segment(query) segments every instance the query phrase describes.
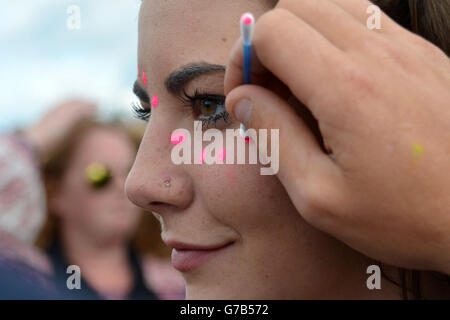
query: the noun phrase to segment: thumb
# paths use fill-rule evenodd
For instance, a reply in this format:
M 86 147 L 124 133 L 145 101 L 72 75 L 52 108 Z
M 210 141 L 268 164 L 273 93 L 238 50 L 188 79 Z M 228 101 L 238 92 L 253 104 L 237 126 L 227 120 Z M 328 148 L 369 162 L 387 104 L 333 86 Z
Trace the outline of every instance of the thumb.
M 304 121 L 286 101 L 273 92 L 265 88 L 255 85 L 242 85 L 231 90 L 226 98 L 226 109 L 231 115 L 248 128 L 259 129 L 279 129 L 279 146 L 280 166 L 278 175 L 281 181 L 288 190 L 291 183 L 295 183 L 293 180 L 299 181 L 295 178 L 306 178 L 306 174 L 310 174 L 317 171 L 320 164 L 330 160 L 321 149 L 319 144 L 314 135 Z M 268 136 L 268 143 L 273 143 L 269 140 L 271 135 Z M 298 186 L 291 185 L 295 190 Z

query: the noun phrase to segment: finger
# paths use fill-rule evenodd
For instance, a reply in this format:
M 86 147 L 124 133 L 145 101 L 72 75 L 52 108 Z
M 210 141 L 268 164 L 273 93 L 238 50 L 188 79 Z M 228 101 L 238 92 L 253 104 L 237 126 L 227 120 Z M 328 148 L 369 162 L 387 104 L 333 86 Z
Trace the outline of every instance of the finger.
M 256 54 L 254 47 L 252 47 L 251 72 L 251 83 L 268 89 L 274 92 L 286 100 L 287 100 L 291 93 L 289 89 L 284 84 L 262 65 Z M 226 72 L 224 81 L 225 85 L 225 95 L 234 88 L 241 85 L 243 81 L 243 63 L 242 65 L 243 57 L 243 42 L 241 37 L 236 42 L 231 50 L 229 64 L 226 70 L 233 70 L 233 72 Z
M 248 128 L 257 129 L 279 129 L 279 171 L 278 175 L 280 179 L 287 188 L 298 188 L 296 178 L 306 182 L 310 175 L 316 175 L 323 174 L 327 171 L 334 171 L 338 168 L 322 150 L 314 135 L 302 118 L 297 115 L 292 107 L 277 95 L 267 89 L 253 85 L 243 85 L 234 89 L 227 95 L 226 102 L 226 109 L 231 114 Z M 271 146 L 274 142 L 269 140 L 267 145 Z
M 351 14 L 338 5 L 334 1 L 326 0 L 304 0 L 300 1 L 294 0 L 280 0 L 276 8 L 288 10 L 296 16 L 304 21 L 319 32 L 337 47 L 343 50 L 352 49 L 359 46 L 366 38 L 370 31 L 365 24 L 358 20 Z
M 275 9 L 263 15 L 257 22 L 255 28 L 253 42 L 255 57 L 258 61 L 254 62 L 257 67 L 255 74 L 260 77 L 265 68 L 289 88 L 291 92 L 311 110 L 316 118 L 320 118 L 315 113 L 314 107 L 317 101 L 326 95 L 335 97 L 334 90 L 337 88 L 333 85 L 324 86 L 325 83 L 337 83 L 340 78 L 339 74 L 341 67 L 347 64 L 348 60 L 344 53 L 331 43 L 313 28 L 290 12 L 283 9 Z M 236 47 L 230 58 L 227 68 L 225 80 L 225 95 L 235 87 L 241 84 L 243 76 L 242 71 L 242 48 Z
M 243 41 L 241 36 L 235 43 L 231 49 L 229 61 L 226 70 L 224 83 L 225 83 L 224 91 L 226 95 L 234 88 L 242 84 L 243 80 Z M 255 51 L 255 47 L 252 45 L 251 60 L 251 83 L 257 85 L 262 85 L 265 79 L 270 73 L 262 64 L 258 58 Z
M 331 0 L 353 16 L 357 20 L 367 27 L 369 19 L 375 14 L 374 4 L 370 1 L 366 0 Z M 405 30 L 393 20 L 385 13 L 382 11 L 380 11 L 380 25 L 381 29 L 371 29 L 375 31 L 382 33 L 393 34 L 397 34 Z
M 67 109 L 72 108 L 77 110 L 77 112 L 85 114 L 90 115 L 94 114 L 97 111 L 98 107 L 94 102 L 87 101 L 81 100 L 73 100 L 65 103 L 64 105 Z
M 440 62 L 445 58 L 444 54 L 428 41 L 421 36 L 412 32 L 401 25 L 394 20 L 388 15 L 382 11 L 380 11 L 380 20 L 380 29 L 374 28 L 370 31 L 380 34 L 389 35 L 391 39 L 398 43 L 401 47 L 405 48 L 409 47 L 408 51 L 421 53 L 426 58 L 424 62 L 433 65 L 439 69 L 441 65 Z M 371 10 L 368 11 L 368 8 L 375 5 L 371 1 L 365 0 L 331 0 L 351 14 L 362 23 L 368 25 L 368 20 L 375 15 L 375 11 Z M 390 6 L 398 4 L 389 4 L 389 2 L 380 2 L 381 9 L 390 9 Z M 402 10 L 408 12 L 414 8 L 407 5 L 399 8 L 395 14 L 399 15 L 398 10 Z

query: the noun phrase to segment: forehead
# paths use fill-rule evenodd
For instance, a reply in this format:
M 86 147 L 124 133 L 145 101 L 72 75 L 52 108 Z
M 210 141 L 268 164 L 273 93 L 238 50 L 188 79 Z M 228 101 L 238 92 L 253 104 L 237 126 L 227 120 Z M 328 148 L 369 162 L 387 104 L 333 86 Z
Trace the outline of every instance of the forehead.
M 132 143 L 125 133 L 122 132 L 117 129 L 109 128 L 90 128 L 81 136 L 76 149 L 75 156 L 75 160 L 81 161 L 90 160 L 94 158 L 98 160 L 103 160 L 124 158 L 126 159 L 134 156 L 134 147 Z
M 251 11 L 256 17 L 270 8 L 265 0 L 143 0 L 139 20 L 139 67 L 143 70 L 152 73 L 152 77 L 164 76 L 183 65 L 194 62 L 207 62 L 225 65 L 231 48 L 234 42 L 240 36 L 239 19 L 244 12 Z

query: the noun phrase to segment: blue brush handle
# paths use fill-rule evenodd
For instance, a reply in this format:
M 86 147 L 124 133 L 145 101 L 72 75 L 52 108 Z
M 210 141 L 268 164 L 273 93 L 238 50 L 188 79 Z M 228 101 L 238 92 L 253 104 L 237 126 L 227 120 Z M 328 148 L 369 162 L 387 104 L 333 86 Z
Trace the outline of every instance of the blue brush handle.
M 250 78 L 251 80 L 251 44 L 244 44 L 243 47 L 243 68 L 244 84 L 249 84 L 251 83 Z

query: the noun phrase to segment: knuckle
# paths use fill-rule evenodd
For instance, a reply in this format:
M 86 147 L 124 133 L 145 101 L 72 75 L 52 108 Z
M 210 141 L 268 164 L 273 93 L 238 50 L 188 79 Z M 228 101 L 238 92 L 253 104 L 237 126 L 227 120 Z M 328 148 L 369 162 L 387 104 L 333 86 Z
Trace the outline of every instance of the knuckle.
M 371 52 L 382 56 L 391 57 L 396 57 L 399 53 L 399 46 L 390 38 L 382 36 L 374 32 L 368 32 L 365 34 L 364 43 L 365 47 Z
M 302 198 L 304 202 L 306 211 L 309 215 L 312 220 L 318 213 L 321 214 L 327 212 L 329 212 L 333 205 L 331 204 L 333 196 L 330 191 L 325 181 L 317 179 L 308 179 L 306 186 L 302 192 Z
M 279 0 L 278 3 L 278 7 L 281 8 L 293 8 L 298 7 L 299 3 L 298 4 L 298 0 Z
M 323 229 L 329 229 L 330 225 L 340 224 L 344 224 L 352 221 L 352 216 L 347 212 L 345 212 L 344 208 L 349 208 L 343 192 L 336 187 L 337 185 L 323 177 L 310 181 L 313 179 L 308 179 L 307 187 L 302 194 L 303 208 L 301 212 L 304 219 L 313 226 Z
M 372 34 L 374 35 L 366 37 L 364 44 L 366 50 L 371 55 L 377 58 L 381 62 L 393 64 L 401 67 L 407 70 L 414 68 L 416 61 L 412 57 L 411 51 L 406 48 L 405 46 L 391 38 L 387 37 L 381 36 L 375 33 Z
M 352 98 L 364 98 L 373 93 L 374 87 L 374 79 L 371 77 L 370 72 L 360 65 L 352 63 L 349 63 L 342 67 L 341 74 L 341 83 L 346 86 L 349 86 L 352 94 Z M 358 101 L 359 104 L 362 101 Z
M 396 63 L 401 65 L 405 63 L 407 59 L 406 53 L 404 49 L 399 45 L 398 44 L 393 42 L 394 41 L 388 41 L 385 40 L 381 41 L 379 46 L 383 51 L 385 55 Z
M 283 25 L 283 22 L 286 18 L 287 11 L 279 8 L 275 8 L 262 15 L 257 21 L 255 25 L 253 41 L 256 46 L 267 45 L 271 45 L 272 41 L 277 37 L 279 37 L 280 33 L 279 27 Z
M 425 57 L 432 60 L 436 60 L 444 58 L 448 58 L 446 54 L 438 47 L 432 43 L 418 35 L 413 34 L 413 38 L 414 38 L 413 42 L 416 47 L 417 47 L 419 51 L 423 53 Z
M 378 38 L 381 36 L 376 33 L 377 32 L 370 31 L 366 31 L 361 35 L 360 39 L 360 43 L 362 48 L 366 51 L 371 51 L 375 50 L 378 44 Z

